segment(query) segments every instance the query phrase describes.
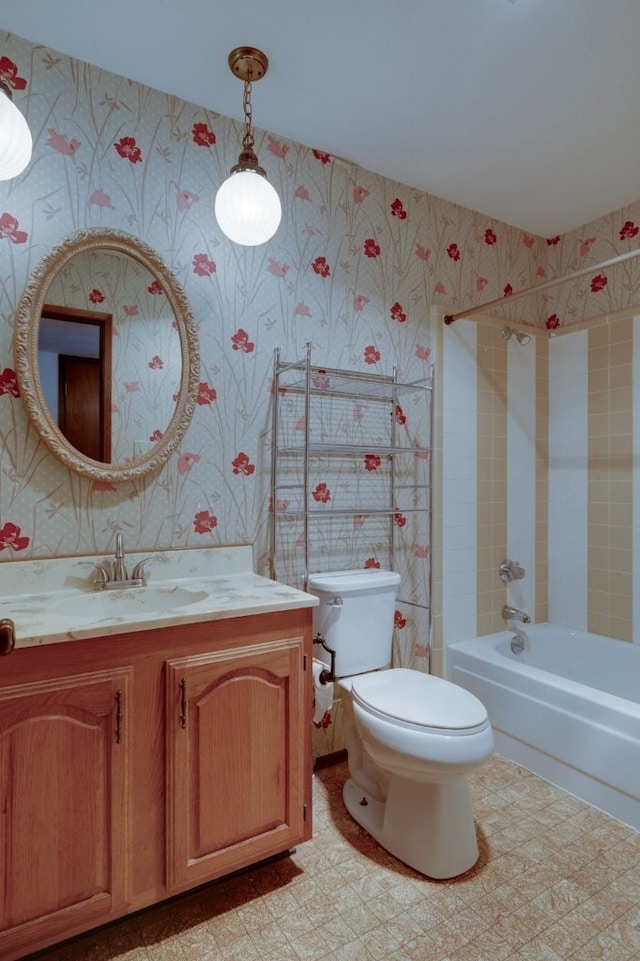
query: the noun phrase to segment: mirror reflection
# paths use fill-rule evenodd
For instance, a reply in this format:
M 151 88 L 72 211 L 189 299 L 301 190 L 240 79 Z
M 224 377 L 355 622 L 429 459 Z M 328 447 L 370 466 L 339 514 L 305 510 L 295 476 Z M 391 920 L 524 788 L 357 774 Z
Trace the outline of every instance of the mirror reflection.
M 74 448 L 93 459 L 107 463 L 111 462 L 111 315 L 105 315 L 103 320 L 93 319 L 90 314 L 73 316 L 68 308 L 45 305 L 40 320 L 38 348 L 38 362 L 44 397 L 53 420 Z
M 73 447 L 97 461 L 120 463 L 150 451 L 166 430 L 173 414 L 181 375 L 180 346 L 175 316 L 157 278 L 141 264 L 123 253 L 100 249 L 75 254 L 51 281 L 40 318 L 38 360 L 43 392 L 53 419 Z
M 83 475 L 102 480 L 123 480 L 144 475 L 162 465 L 176 448 L 188 426 L 195 407 L 199 378 L 199 357 L 196 327 L 183 289 L 155 251 L 138 239 L 112 229 L 82 231 L 53 248 L 35 268 L 18 306 L 14 340 L 16 371 L 24 404 L 43 441 L 60 461 Z

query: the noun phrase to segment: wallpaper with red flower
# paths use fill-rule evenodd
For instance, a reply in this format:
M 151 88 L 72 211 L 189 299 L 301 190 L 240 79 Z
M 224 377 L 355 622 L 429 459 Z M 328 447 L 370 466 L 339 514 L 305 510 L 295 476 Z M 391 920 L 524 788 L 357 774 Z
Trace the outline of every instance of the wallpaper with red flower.
M 212 214 L 216 190 L 237 158 L 240 125 L 200 107 L 3 33 L 0 73 L 10 84 L 35 138 L 31 164 L 17 180 L 0 182 L 0 532 L 0 561 L 109 551 L 119 531 L 129 546 L 144 550 L 243 542 L 253 544 L 256 570 L 269 571 L 269 485 L 273 352 L 279 346 L 285 358 L 300 359 L 309 341 L 317 364 L 389 374 L 396 366 L 401 380 L 420 380 L 432 362 L 431 306 L 438 303 L 452 309 L 471 306 L 631 248 L 637 243 L 640 203 L 566 237 L 543 239 L 334 158 L 320 146 L 285 142 L 275 133 L 256 131 L 256 150 L 283 203 L 283 221 L 273 240 L 259 248 L 242 248 L 224 239 Z M 13 320 L 22 289 L 44 252 L 80 228 L 111 227 L 136 235 L 155 248 L 183 284 L 198 326 L 201 358 L 200 384 L 194 418 L 179 450 L 157 475 L 121 484 L 92 482 L 70 472 L 50 455 L 27 420 L 15 378 L 12 348 Z M 128 349 L 118 372 L 114 402 L 133 420 L 141 396 L 149 410 L 160 410 L 176 391 L 168 344 L 136 338 L 141 305 L 129 290 L 118 288 L 117 336 Z M 509 305 L 509 317 L 544 328 L 549 317 L 558 325 L 623 306 L 638 295 L 640 269 L 634 261 L 621 272 L 596 270 L 582 285 L 580 299 L 548 294 L 535 305 L 520 299 Z M 83 281 L 82 292 L 97 309 L 113 294 L 103 277 Z M 151 444 L 167 424 L 160 413 L 143 425 Z M 430 548 L 426 534 L 414 547 L 415 563 L 428 563 Z M 340 489 L 318 487 L 319 503 L 342 496 Z M 151 279 L 144 308 L 161 299 Z M 377 550 L 362 557 L 363 566 L 380 564 Z M 394 413 L 399 426 L 413 416 L 400 406 Z M 419 644 L 404 627 L 402 645 Z M 353 532 L 367 525 L 363 517 L 353 517 Z M 368 413 L 355 407 L 354 422 Z M 373 481 L 379 470 L 362 470 Z

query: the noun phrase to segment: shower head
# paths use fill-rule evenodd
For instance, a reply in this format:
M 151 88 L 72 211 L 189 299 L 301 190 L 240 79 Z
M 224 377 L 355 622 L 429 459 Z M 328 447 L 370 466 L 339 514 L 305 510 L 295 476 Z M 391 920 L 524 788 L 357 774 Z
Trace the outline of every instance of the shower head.
M 531 336 L 521 331 L 506 327 L 502 329 L 502 336 L 505 340 L 509 340 L 514 335 L 519 344 L 523 346 L 529 343 Z

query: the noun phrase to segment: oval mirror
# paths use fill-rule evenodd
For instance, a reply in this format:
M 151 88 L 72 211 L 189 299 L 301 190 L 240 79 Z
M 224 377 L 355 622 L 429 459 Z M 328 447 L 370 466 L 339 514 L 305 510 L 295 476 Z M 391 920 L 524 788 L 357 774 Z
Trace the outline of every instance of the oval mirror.
M 195 408 L 199 379 L 199 351 L 196 325 L 182 286 L 152 247 L 126 233 L 110 229 L 84 230 L 70 236 L 46 254 L 34 269 L 18 305 L 14 337 L 15 366 L 21 395 L 29 416 L 49 450 L 66 466 L 91 479 L 115 482 L 140 477 L 160 468 L 175 450 L 186 431 Z

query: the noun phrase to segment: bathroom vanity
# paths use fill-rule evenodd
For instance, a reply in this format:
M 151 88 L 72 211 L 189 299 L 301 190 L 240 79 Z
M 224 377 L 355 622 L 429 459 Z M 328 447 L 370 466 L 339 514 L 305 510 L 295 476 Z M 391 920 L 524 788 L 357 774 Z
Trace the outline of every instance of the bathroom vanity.
M 251 573 L 251 548 L 221 548 L 208 551 L 177 551 L 156 556 L 164 571 L 150 565 L 149 600 L 144 587 L 112 593 L 90 591 L 79 558 L 4 565 L 0 617 L 12 617 L 16 627 L 16 648 L 0 662 L 0 957 L 9 961 L 279 853 L 311 836 L 311 610 L 316 598 Z M 20 581 L 39 570 L 37 595 L 6 591 Z M 84 579 L 84 591 L 75 587 L 75 578 Z

